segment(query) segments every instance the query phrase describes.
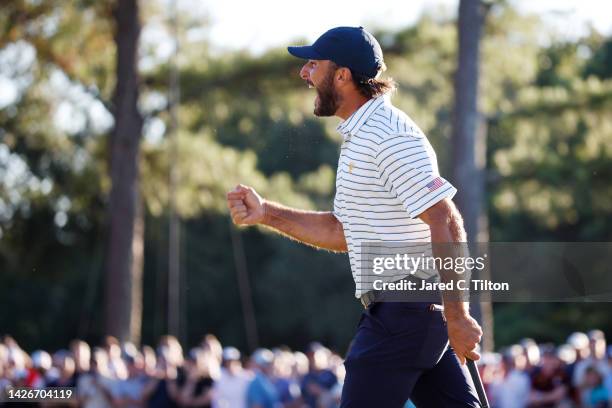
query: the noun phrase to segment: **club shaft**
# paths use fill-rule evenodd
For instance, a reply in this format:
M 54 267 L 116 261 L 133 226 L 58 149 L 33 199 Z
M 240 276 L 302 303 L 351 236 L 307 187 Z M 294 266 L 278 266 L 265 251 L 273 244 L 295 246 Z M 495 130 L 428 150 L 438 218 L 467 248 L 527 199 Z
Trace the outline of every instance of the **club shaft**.
M 467 358 L 467 365 L 468 369 L 476 390 L 482 408 L 489 408 L 489 404 L 478 370 L 474 361 Z

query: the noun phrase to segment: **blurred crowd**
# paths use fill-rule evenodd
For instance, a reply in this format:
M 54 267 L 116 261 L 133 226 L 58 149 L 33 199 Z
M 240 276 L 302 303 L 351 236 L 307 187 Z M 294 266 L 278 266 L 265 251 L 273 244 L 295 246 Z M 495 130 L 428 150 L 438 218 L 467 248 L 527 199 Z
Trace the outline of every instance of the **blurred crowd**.
M 569 336 L 565 344 L 558 346 L 551 344 L 537 344 L 533 339 L 524 339 L 518 344 L 513 345 L 497 353 L 483 353 L 479 366 L 482 379 L 492 407 L 507 408 L 536 407 L 558 407 L 607 408 L 612 407 L 612 348 L 608 347 L 604 333 L 599 330 L 593 330 L 587 333 L 575 332 Z
M 74 340 L 67 349 L 50 353 L 40 350 L 27 354 L 12 337 L 6 336 L 0 344 L 0 395 L 11 387 L 29 387 L 37 389 L 52 387 L 75 387 L 76 398 L 62 406 L 90 408 L 122 407 L 131 408 L 143 407 L 160 408 L 185 407 L 240 408 L 329 408 L 339 406 L 344 370 L 342 358 L 319 343 L 311 343 L 305 352 L 297 352 L 284 347 L 275 349 L 259 349 L 247 357 L 234 347 L 223 347 L 214 335 L 206 335 L 198 346 L 185 352 L 175 337 L 163 336 L 156 349 L 146 346 L 139 348 L 130 343 L 120 343 L 116 338 L 106 337 L 101 346 L 92 348 L 84 341 Z M 48 406 L 59 407 L 56 403 Z
M 54 403 L 50 406 L 97 408 L 114 407 L 160 407 L 269 408 L 338 408 L 345 374 L 342 357 L 319 343 L 311 343 L 305 352 L 293 351 L 287 348 L 259 349 L 249 356 L 245 356 L 235 347 L 223 347 L 214 335 L 206 335 L 198 346 L 185 352 L 177 339 L 171 336 L 162 336 L 156 349 L 148 346 L 138 347 L 130 343 L 121 343 L 113 337 L 106 337 L 100 346 L 92 348 L 84 341 L 74 340 L 67 349 L 50 354 L 41 350 L 27 354 L 12 337 L 6 336 L 0 344 L 0 395 L 10 387 L 46 388 L 51 387 L 74 387 L 76 398 L 61 405 Z M 544 407 L 566 407 L 605 408 L 612 407 L 612 349 L 607 347 L 604 333 L 597 329 L 588 333 L 574 332 L 563 345 L 539 344 L 529 338 L 498 353 L 483 353 L 479 368 L 492 408 Z M 412 406 L 408 400 L 406 407 Z

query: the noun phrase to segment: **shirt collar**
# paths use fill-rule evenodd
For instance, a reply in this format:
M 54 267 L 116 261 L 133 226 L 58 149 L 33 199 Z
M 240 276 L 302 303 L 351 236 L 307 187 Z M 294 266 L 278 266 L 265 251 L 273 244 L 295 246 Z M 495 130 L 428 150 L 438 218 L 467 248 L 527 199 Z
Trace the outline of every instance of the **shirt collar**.
M 380 106 L 390 104 L 390 99 L 388 95 L 383 95 L 376 98 L 373 98 L 369 100 L 353 113 L 345 120 L 339 123 L 336 129 L 343 137 L 346 141 L 351 135 L 355 135 L 361 127 Z

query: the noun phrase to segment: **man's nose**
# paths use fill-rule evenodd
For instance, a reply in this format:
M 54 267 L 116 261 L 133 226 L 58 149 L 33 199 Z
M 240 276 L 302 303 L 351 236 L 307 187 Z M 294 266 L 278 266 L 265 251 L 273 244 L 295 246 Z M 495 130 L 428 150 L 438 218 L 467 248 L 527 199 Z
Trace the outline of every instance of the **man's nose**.
M 304 64 L 300 71 L 300 76 L 302 79 L 307 81 L 309 79 L 307 67 L 308 64 Z

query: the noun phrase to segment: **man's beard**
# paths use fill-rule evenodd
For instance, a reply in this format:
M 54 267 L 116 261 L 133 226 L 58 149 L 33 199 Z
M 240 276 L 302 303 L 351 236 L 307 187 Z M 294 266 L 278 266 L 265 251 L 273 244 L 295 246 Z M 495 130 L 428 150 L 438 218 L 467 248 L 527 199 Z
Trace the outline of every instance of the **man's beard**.
M 319 87 L 316 87 L 318 98 L 318 106 L 315 102 L 314 115 L 321 117 L 327 117 L 335 115 L 336 111 L 338 110 L 340 99 L 339 95 L 336 91 L 333 84 L 334 74 L 334 70 L 330 70 L 330 71 Z

